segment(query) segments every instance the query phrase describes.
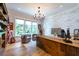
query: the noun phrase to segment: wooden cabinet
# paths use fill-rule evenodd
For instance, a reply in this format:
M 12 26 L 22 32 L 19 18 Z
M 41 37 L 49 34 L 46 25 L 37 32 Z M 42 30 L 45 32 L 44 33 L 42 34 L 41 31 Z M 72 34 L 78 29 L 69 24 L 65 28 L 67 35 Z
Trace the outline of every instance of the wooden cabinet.
M 37 40 L 37 46 L 39 47 L 48 53 L 53 56 L 79 56 L 79 48 L 74 46 L 62 43 L 57 41 L 51 40 L 47 38 L 42 37 L 38 37 Z
M 65 54 L 61 51 L 61 46 L 60 48 L 61 44 L 60 43 L 46 39 L 38 37 L 37 42 L 37 46 L 41 48 L 47 52 L 48 53 L 54 56 L 58 56 L 63 55 Z

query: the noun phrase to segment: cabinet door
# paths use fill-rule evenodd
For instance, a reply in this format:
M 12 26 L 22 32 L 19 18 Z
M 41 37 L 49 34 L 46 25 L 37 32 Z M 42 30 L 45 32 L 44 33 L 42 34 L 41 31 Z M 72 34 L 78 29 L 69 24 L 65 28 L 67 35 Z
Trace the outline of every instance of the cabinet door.
M 37 46 L 43 49 L 44 48 L 43 45 L 42 38 L 38 37 L 37 38 L 37 43 L 36 41 Z
M 60 43 L 46 39 L 42 39 L 42 41 L 44 44 L 44 46 L 47 52 L 54 56 L 60 56 L 64 55 L 60 49 Z
M 58 50 L 58 44 L 55 42 L 48 40 L 47 42 L 48 44 L 47 45 L 50 50 L 50 54 L 54 56 L 58 56 L 59 55 Z
M 79 48 L 76 48 L 76 56 L 79 56 Z
M 60 51 L 61 55 L 64 55 L 65 57 L 66 45 L 61 43 L 60 46 Z
M 67 56 L 76 56 L 76 48 L 71 46 L 68 46 L 67 44 L 66 49 L 66 53 L 65 51 L 66 55 Z

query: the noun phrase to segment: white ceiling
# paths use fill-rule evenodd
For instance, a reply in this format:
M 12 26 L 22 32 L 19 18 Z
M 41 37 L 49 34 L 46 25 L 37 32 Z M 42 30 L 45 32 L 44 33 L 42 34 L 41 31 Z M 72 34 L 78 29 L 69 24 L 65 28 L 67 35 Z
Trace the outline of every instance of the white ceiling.
M 76 7 L 79 7 L 79 4 L 75 3 L 8 3 L 6 4 L 8 9 L 13 10 L 17 12 L 19 12 L 30 15 L 31 16 L 32 16 L 36 13 L 37 9 L 37 7 L 40 7 L 41 8 L 41 12 L 45 14 L 45 16 L 48 16 L 56 14 L 60 12 L 66 11 L 72 9 Z

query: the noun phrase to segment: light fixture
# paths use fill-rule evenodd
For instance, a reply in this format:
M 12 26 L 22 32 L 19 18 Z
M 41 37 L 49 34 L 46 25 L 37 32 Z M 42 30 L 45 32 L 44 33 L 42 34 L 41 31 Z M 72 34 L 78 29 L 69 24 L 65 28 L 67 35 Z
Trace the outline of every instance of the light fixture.
M 39 6 L 36 14 L 35 12 L 34 19 L 36 20 L 40 20 L 45 18 L 45 16 L 42 12 L 41 14 L 41 11 Z
M 62 6 L 64 5 L 59 5 L 60 8 L 64 7 Z

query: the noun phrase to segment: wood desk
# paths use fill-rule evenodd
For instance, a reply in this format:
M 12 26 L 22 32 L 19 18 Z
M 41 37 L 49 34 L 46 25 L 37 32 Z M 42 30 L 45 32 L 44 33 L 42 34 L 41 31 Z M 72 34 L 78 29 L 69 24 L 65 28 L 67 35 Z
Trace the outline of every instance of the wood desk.
M 64 42 L 62 38 L 57 37 L 45 36 L 38 36 L 37 39 L 37 46 L 44 50 L 45 51 L 53 56 L 79 56 L 79 41 L 77 40 L 72 40 L 73 43 L 68 43 Z

